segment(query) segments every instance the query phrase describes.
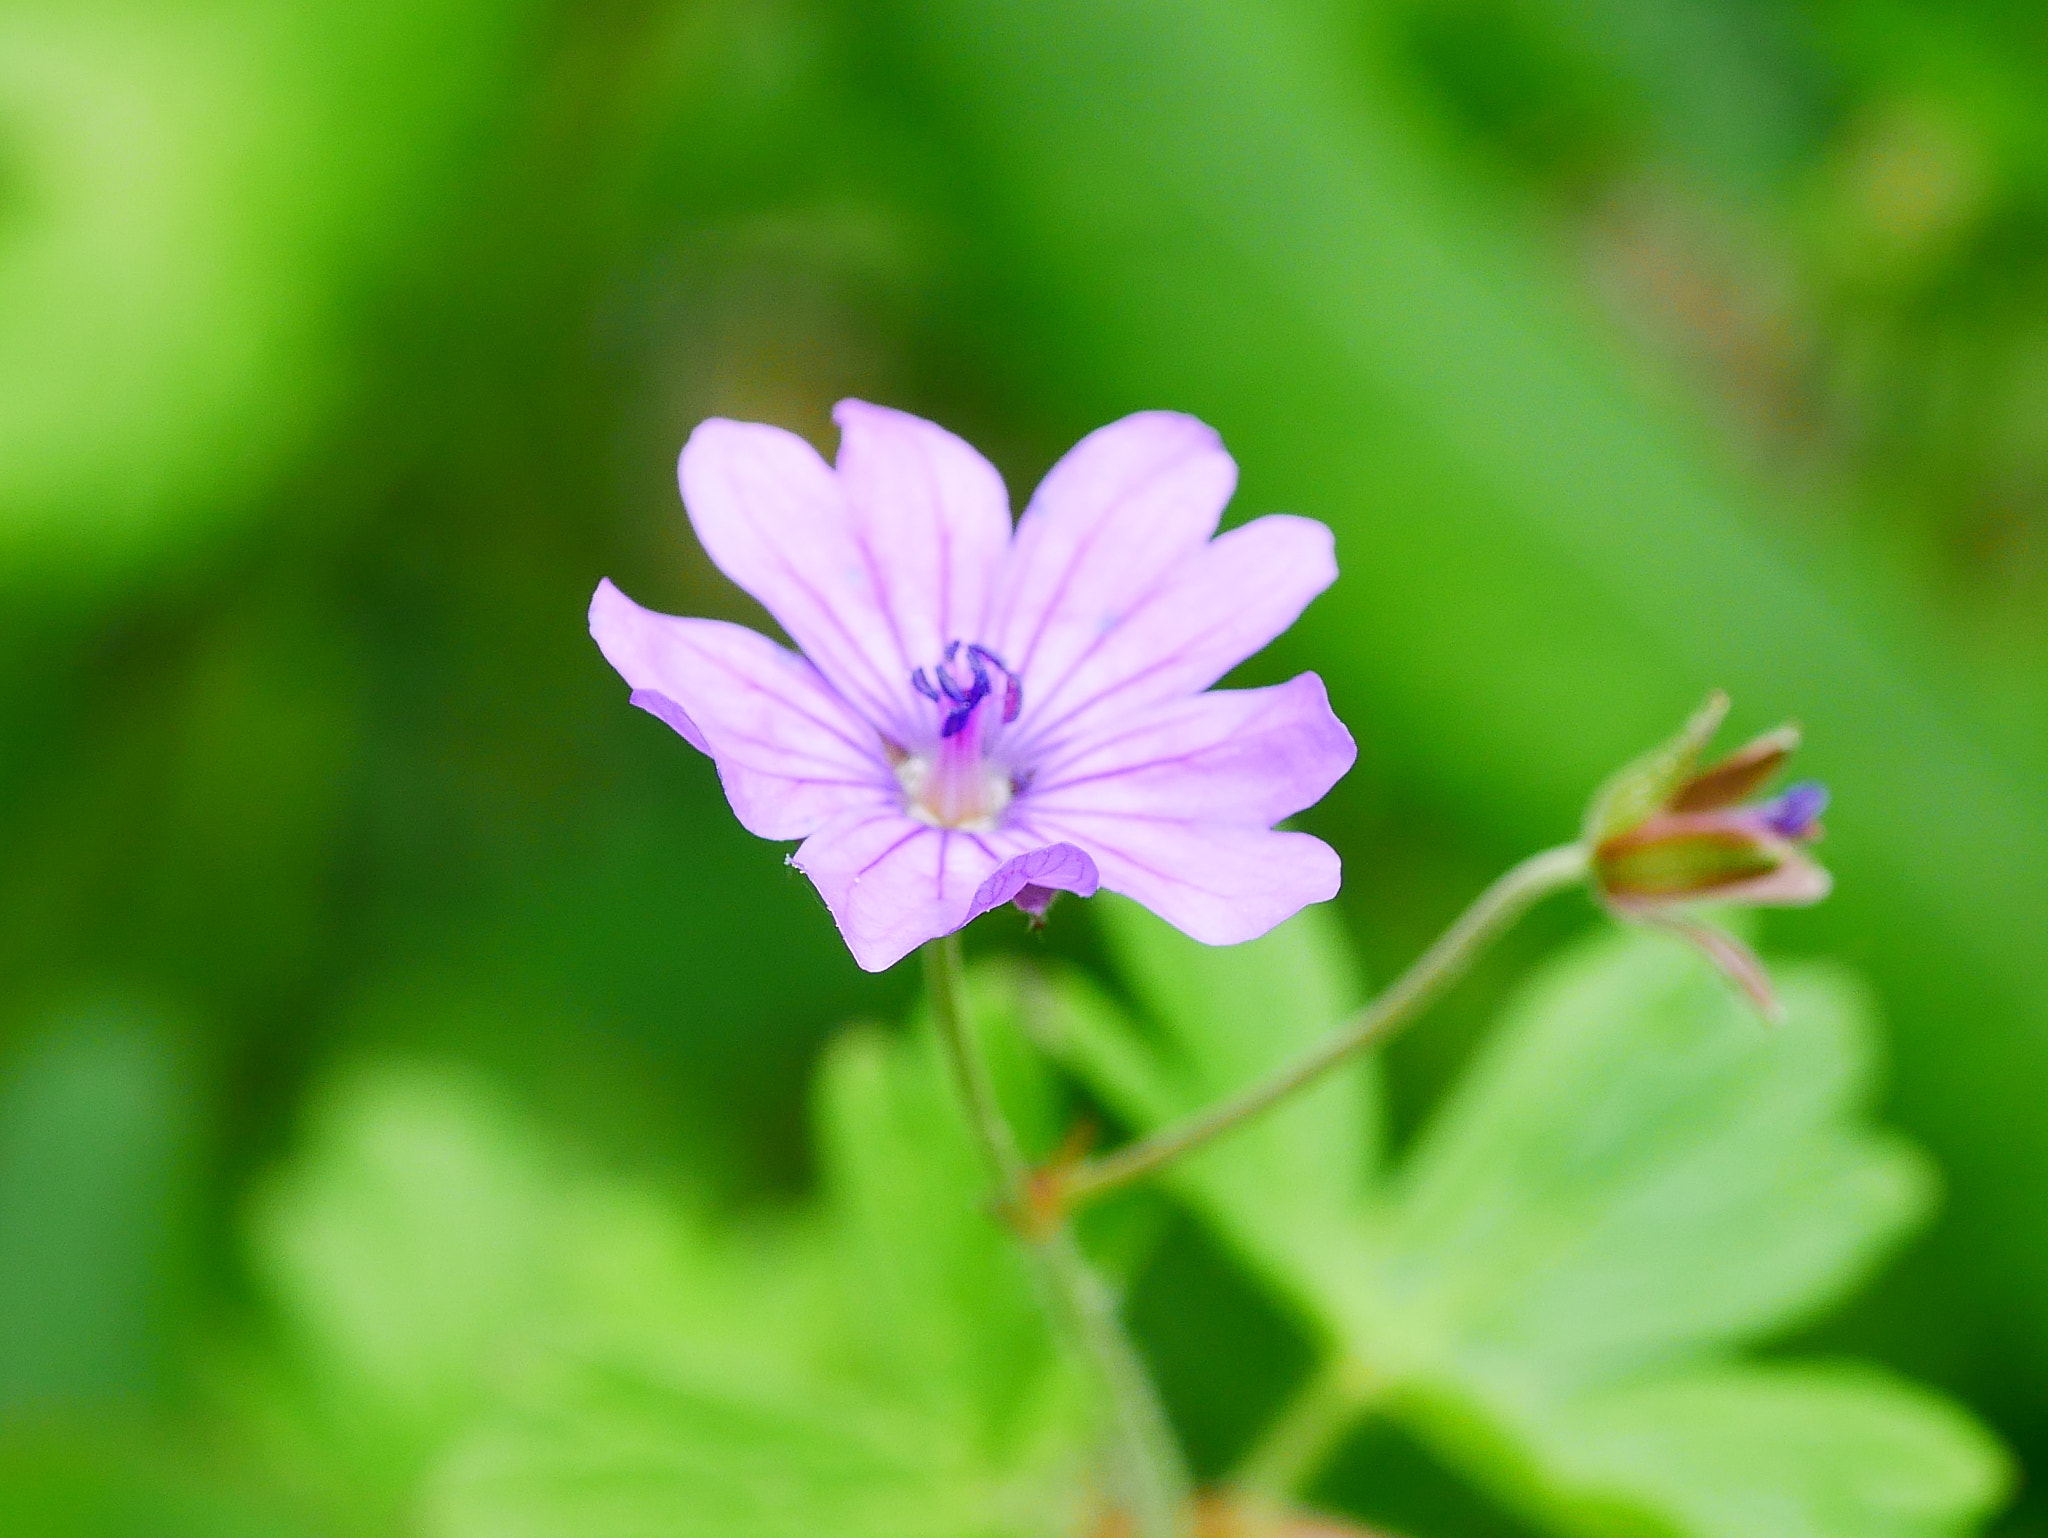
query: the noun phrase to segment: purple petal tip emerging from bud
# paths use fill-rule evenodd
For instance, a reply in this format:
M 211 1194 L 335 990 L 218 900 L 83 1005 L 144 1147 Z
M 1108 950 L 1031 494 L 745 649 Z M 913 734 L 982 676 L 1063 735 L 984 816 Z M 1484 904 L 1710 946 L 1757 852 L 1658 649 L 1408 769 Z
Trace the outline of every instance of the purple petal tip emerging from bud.
M 1825 786 L 1816 782 L 1802 782 L 1789 787 L 1761 809 L 1766 824 L 1782 837 L 1792 840 L 1802 839 L 1812 831 L 1829 803 L 1830 795 Z

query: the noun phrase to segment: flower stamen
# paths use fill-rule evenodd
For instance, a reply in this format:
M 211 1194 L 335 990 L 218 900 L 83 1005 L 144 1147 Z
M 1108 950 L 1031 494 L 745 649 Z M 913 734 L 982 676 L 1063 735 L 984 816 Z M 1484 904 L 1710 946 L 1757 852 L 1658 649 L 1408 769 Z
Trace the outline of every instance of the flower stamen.
M 916 693 L 943 709 L 935 753 L 909 756 L 896 766 L 910 814 L 931 825 L 973 831 L 990 831 L 1015 792 L 1010 770 L 991 762 L 987 751 L 995 731 L 1018 718 L 1022 702 L 1021 681 L 989 648 L 955 639 L 947 645 L 940 661 L 929 669 L 914 668 L 909 681 Z M 1000 710 L 982 709 L 997 694 L 996 679 L 1002 680 Z

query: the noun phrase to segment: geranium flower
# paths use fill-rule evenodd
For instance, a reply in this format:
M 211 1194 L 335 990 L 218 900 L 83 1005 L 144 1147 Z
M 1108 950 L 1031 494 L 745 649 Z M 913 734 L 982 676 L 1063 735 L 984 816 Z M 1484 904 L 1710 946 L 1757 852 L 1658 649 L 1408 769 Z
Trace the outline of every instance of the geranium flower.
M 960 438 L 911 415 L 848 400 L 834 411 L 843 439 L 830 466 L 803 439 L 775 427 L 714 419 L 699 425 L 681 454 L 678 476 L 691 522 L 714 563 L 772 614 L 802 654 L 736 624 L 651 613 L 604 581 L 591 604 L 591 632 L 640 705 L 714 760 L 735 815 L 757 836 L 804 841 L 790 858 L 816 885 L 860 966 L 875 971 L 1005 901 L 1040 914 L 1056 892 L 1123 891 L 1201 942 L 1246 941 L 1339 888 L 1339 857 L 1318 839 L 1273 825 L 1318 801 L 1353 762 L 1356 749 L 1313 673 L 1270 688 L 1205 692 L 1223 673 L 1279 635 L 1336 575 L 1330 531 L 1309 519 L 1271 515 L 1212 539 L 1237 475 L 1215 432 L 1190 417 L 1160 412 L 1131 416 L 1089 435 L 1051 470 L 1015 527 L 999 474 Z

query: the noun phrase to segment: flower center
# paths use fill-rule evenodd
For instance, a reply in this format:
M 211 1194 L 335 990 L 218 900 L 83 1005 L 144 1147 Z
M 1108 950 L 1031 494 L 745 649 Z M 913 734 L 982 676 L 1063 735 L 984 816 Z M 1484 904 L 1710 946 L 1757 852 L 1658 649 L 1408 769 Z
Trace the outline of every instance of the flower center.
M 914 670 L 910 681 L 916 692 L 939 708 L 938 743 L 932 752 L 907 756 L 896 767 L 911 815 L 934 826 L 972 831 L 990 831 L 1016 790 L 1010 768 L 991 761 L 990 751 L 1003 726 L 1016 719 L 1022 704 L 1021 683 L 1015 674 L 984 646 L 954 640 L 934 668 Z

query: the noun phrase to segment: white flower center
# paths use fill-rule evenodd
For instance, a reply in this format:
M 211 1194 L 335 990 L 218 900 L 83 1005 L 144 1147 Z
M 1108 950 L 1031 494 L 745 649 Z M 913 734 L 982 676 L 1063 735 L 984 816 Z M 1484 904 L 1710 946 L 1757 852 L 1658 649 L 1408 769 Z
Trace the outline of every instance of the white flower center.
M 905 793 L 908 814 L 931 826 L 973 832 L 993 831 L 1014 793 L 1009 773 L 976 757 L 970 763 L 951 749 L 957 738 L 945 741 L 936 754 L 910 756 L 897 765 L 896 773 Z

